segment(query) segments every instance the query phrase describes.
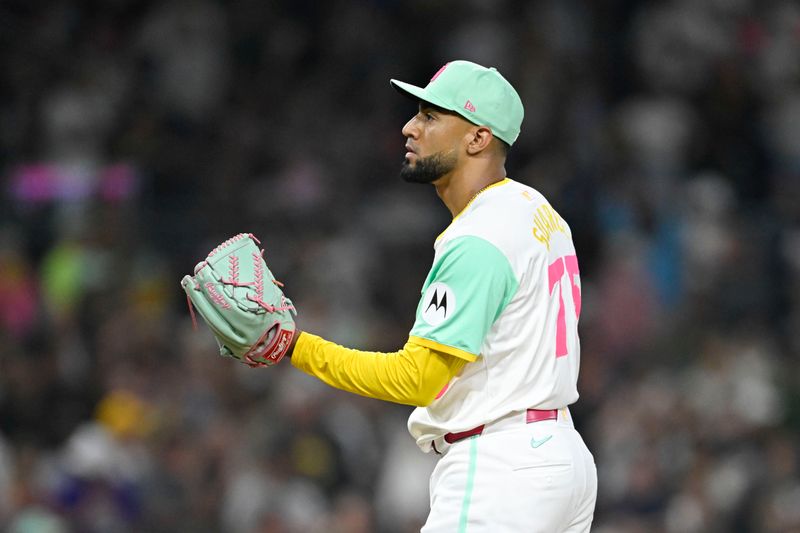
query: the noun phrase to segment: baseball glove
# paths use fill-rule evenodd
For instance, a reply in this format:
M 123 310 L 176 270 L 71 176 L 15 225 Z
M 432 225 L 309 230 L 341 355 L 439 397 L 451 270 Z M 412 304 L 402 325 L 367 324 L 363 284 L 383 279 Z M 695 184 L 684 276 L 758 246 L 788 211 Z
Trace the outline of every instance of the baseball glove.
M 210 252 L 205 260 L 196 265 L 193 276 L 185 276 L 180 283 L 187 295 L 191 314 L 194 322 L 193 305 L 213 332 L 219 345 L 221 355 L 235 358 L 253 367 L 276 365 L 288 351 L 296 329 L 293 317 L 297 313 L 290 300 L 285 297 L 281 289 L 281 284 L 275 280 L 263 257 L 263 250 L 259 248 L 260 241 L 251 234 L 241 233 L 227 240 Z

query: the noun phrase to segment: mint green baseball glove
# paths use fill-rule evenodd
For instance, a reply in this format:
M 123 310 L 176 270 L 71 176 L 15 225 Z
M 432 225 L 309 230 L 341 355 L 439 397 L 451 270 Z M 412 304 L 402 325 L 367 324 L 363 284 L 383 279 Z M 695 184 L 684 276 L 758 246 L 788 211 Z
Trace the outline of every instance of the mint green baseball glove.
M 253 367 L 276 365 L 288 351 L 296 330 L 293 315 L 297 314 L 290 300 L 286 298 L 263 258 L 263 250 L 259 248 L 260 241 L 251 234 L 241 233 L 229 239 L 210 252 L 205 260 L 196 265 L 193 276 L 185 276 L 180 283 L 188 297 L 190 312 L 194 306 L 213 332 L 219 345 L 221 355 L 235 358 Z

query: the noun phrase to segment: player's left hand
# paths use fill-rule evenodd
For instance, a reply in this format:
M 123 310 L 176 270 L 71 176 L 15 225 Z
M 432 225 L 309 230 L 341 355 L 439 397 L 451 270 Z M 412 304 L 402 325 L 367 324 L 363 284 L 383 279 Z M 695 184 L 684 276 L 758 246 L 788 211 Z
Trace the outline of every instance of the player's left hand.
M 210 252 L 205 260 L 196 265 L 193 276 L 186 275 L 180 282 L 189 299 L 190 309 L 194 306 L 213 332 L 219 344 L 221 355 L 235 358 L 251 366 L 269 366 L 277 364 L 289 350 L 296 330 L 293 316 L 297 314 L 292 303 L 284 294 L 265 262 L 259 241 L 251 234 L 241 233 L 227 240 Z

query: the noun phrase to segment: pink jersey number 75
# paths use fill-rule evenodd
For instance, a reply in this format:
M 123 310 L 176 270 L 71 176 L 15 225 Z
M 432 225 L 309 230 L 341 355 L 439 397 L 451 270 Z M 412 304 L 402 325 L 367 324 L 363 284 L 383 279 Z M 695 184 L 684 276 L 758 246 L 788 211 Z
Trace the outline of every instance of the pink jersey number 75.
M 576 331 L 581 309 L 581 298 L 579 269 L 576 255 L 568 255 L 559 258 L 548 266 L 549 291 L 552 296 L 556 284 L 558 284 L 559 298 L 559 306 L 556 327 L 556 357 L 562 357 L 568 355 L 566 314 L 561 282 L 566 270 L 567 278 L 570 283 L 576 319 L 573 326 Z

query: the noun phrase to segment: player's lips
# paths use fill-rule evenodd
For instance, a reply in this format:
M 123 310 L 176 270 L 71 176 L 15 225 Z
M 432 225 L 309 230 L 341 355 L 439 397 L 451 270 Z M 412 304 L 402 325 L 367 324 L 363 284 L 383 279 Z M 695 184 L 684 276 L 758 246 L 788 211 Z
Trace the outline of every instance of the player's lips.
M 416 153 L 414 149 L 411 145 L 407 143 L 405 146 L 406 150 L 407 150 L 406 154 L 406 158 L 407 158 L 413 155 L 416 155 Z

